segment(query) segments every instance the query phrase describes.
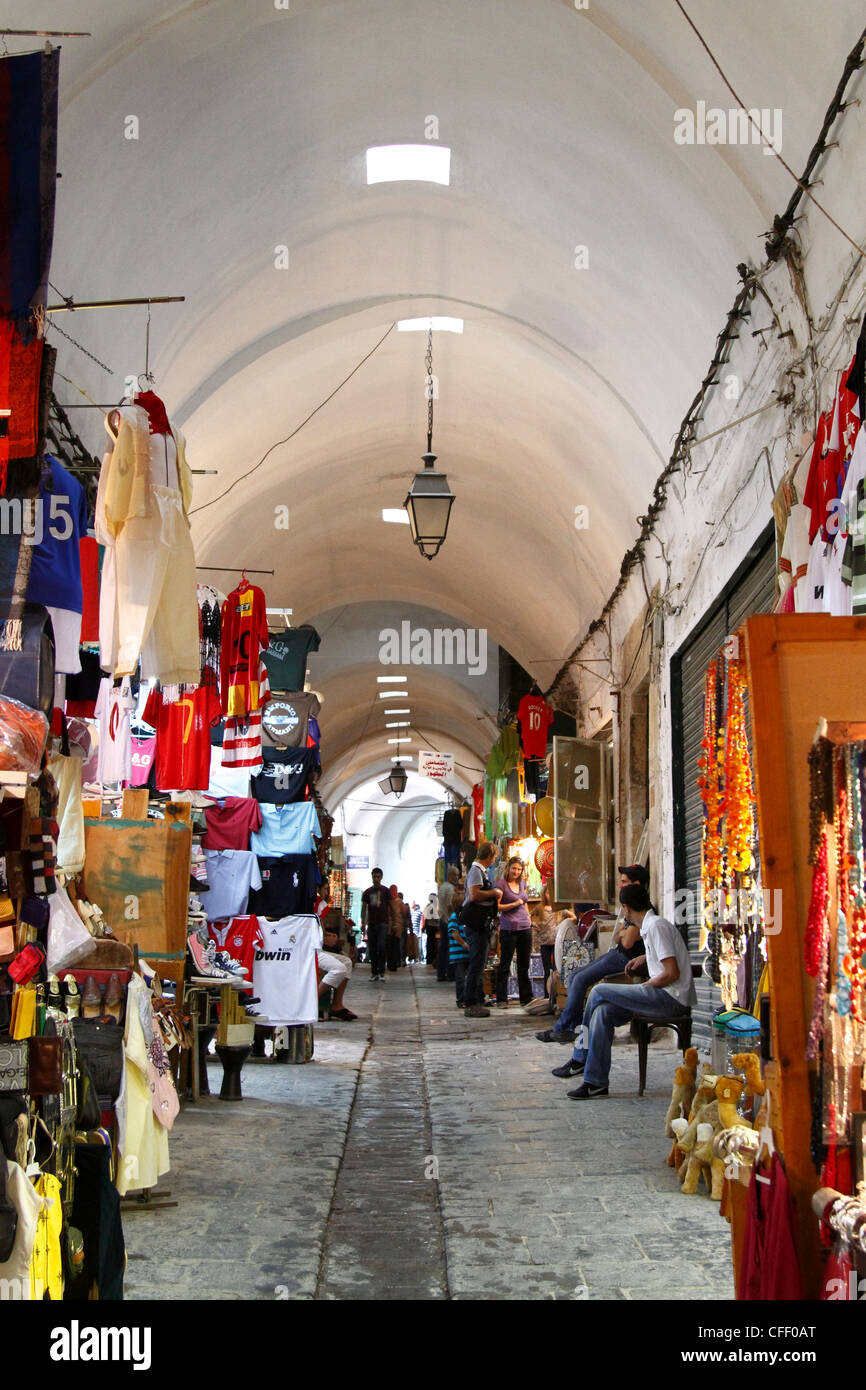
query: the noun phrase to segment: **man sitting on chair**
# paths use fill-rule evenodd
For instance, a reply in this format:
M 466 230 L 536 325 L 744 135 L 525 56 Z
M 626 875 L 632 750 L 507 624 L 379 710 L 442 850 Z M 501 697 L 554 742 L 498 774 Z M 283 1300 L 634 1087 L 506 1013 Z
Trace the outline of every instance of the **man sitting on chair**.
M 585 1051 L 580 1038 L 570 1061 L 552 1072 L 561 1078 L 583 1073 L 584 1083 L 576 1090 L 568 1093 L 570 1099 L 582 1100 L 607 1097 L 612 1042 L 615 1029 L 637 1015 L 649 1017 L 660 1022 L 686 1014 L 696 1001 L 696 992 L 687 947 L 677 927 L 652 910 L 647 889 L 631 883 L 620 890 L 620 900 L 629 924 L 638 928 L 645 954 L 629 961 L 625 971 L 631 975 L 645 966 L 650 973 L 646 984 L 597 984 L 587 1002 L 582 1031 L 587 1039 Z
M 573 971 L 569 980 L 566 1004 L 555 1025 L 534 1035 L 541 1042 L 573 1043 L 575 1036 L 575 1029 L 583 1020 L 585 998 L 592 986 L 606 977 L 623 973 L 628 967 L 630 961 L 639 955 L 643 955 L 638 928 L 624 919 L 617 924 L 611 949 L 585 966 Z M 639 884 L 647 891 L 649 886 L 649 870 L 641 865 L 619 866 L 621 888 L 631 883 Z

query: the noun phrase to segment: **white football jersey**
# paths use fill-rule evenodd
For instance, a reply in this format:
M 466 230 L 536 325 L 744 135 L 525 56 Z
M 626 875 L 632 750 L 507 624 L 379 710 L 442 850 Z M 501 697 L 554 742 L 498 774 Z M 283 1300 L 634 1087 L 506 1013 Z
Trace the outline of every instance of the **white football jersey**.
M 282 1025 L 314 1023 L 318 1017 L 318 982 L 315 952 L 321 948 L 323 936 L 320 921 L 312 914 L 288 916 L 275 921 L 260 916 L 261 941 L 255 946 L 253 966 L 253 990 L 260 1000 L 257 1010 L 272 1023 Z

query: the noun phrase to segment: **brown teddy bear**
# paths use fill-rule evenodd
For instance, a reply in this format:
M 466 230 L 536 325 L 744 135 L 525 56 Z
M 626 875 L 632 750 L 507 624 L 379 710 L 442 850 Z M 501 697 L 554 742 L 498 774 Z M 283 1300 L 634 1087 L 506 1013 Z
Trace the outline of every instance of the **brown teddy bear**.
M 671 1122 L 676 1118 L 688 1116 L 695 1093 L 695 1075 L 687 1065 L 676 1067 L 670 1103 L 665 1118 L 665 1136 L 671 1138 L 674 1132 L 671 1127 Z

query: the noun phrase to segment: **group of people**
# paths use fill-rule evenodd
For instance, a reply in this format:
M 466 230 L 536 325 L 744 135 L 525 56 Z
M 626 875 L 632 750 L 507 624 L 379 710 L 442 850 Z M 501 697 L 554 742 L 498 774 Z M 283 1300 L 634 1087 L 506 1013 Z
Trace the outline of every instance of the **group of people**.
M 507 860 L 498 876 L 490 876 L 497 852 L 492 842 L 482 842 L 463 880 L 457 867 L 451 867 L 437 893 L 432 893 L 422 912 L 408 908 L 396 887 L 383 888 L 381 869 L 372 870 L 373 884 L 362 894 L 362 921 L 366 931 L 372 981 L 384 981 L 386 967 L 395 970 L 406 960 L 406 935 L 421 926 L 425 937 L 427 965 L 436 965 L 438 980 L 455 982 L 456 1005 L 471 1019 L 491 1016 L 485 1000 L 484 976 L 497 920 L 499 961 L 495 977 L 495 1008 L 507 1008 L 512 960 L 516 963 L 518 998 L 523 1006 L 533 999 L 530 965 L 533 920 L 530 914 L 524 864 L 517 855 Z M 607 1096 L 614 1030 L 637 1015 L 661 1022 L 684 1015 L 697 1000 L 687 946 L 676 926 L 659 915 L 649 897 L 649 870 L 638 864 L 619 868 L 621 914 L 610 950 L 570 975 L 566 1004 L 555 1025 L 535 1035 L 541 1042 L 573 1045 L 572 1058 L 552 1071 L 557 1078 L 581 1078 L 581 1084 L 567 1095 L 581 1101 Z M 547 887 L 536 911 L 546 988 L 552 968 L 556 935 L 563 920 L 575 914 L 554 910 Z M 644 979 L 642 983 L 605 982 L 622 974 Z

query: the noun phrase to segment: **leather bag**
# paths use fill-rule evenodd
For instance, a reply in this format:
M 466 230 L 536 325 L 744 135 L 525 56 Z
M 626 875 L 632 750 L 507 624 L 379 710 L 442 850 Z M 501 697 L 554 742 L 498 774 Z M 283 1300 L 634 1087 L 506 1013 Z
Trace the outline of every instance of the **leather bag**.
M 96 1095 L 100 1101 L 114 1103 L 117 1099 L 121 1089 L 123 1058 L 123 1029 L 117 1023 L 105 1024 L 91 1020 L 75 1018 L 73 1024 L 76 1047 L 91 1079 Z
M 21 618 L 22 638 L 20 650 L 0 650 L 0 694 L 17 701 L 33 710 L 39 710 L 50 722 L 54 699 L 55 641 L 51 618 L 45 606 L 28 602 L 24 606 Z
M 61 1095 L 63 1088 L 62 1051 L 62 1042 L 59 1036 L 32 1037 L 28 1040 L 29 1056 L 29 1093 L 34 1096 Z

